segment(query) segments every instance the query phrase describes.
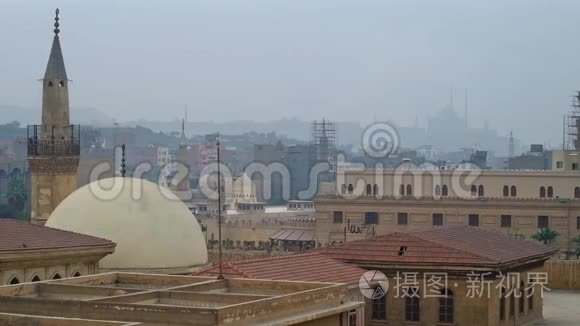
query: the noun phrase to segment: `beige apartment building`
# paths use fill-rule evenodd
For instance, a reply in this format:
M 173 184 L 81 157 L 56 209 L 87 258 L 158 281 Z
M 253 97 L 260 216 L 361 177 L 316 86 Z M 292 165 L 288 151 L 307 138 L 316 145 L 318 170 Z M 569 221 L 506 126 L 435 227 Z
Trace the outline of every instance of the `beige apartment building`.
M 563 171 L 580 170 L 580 152 L 571 150 L 562 150 L 558 151 L 552 151 L 552 170 Z
M 549 228 L 559 233 L 555 243 L 562 248 L 570 249 L 575 247 L 573 240 L 580 232 L 580 173 L 573 171 L 537 171 L 483 170 L 479 171 L 453 170 L 368 170 L 347 170 L 338 176 L 336 193 L 318 196 L 316 200 L 316 228 L 317 242 L 326 243 L 354 240 L 376 234 L 385 234 L 398 231 L 402 232 L 429 229 L 446 225 L 467 225 L 500 230 L 508 234 L 521 235 L 528 238 L 542 228 Z

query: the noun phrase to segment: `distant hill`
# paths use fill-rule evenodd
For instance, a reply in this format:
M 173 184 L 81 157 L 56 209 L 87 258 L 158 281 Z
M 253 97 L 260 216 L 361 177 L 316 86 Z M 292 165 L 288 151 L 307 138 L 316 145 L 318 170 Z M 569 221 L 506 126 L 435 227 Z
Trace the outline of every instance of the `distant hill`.
M 206 134 L 217 132 L 230 135 L 248 133 L 246 132 L 269 133 L 274 132 L 279 135 L 303 141 L 309 141 L 311 136 L 310 121 L 294 119 L 281 119 L 264 122 L 260 122 L 249 120 L 240 120 L 225 122 L 201 121 L 189 121 L 186 125 L 186 131 L 187 135 Z M 360 141 L 360 135 L 362 128 L 359 123 L 349 122 L 337 122 L 337 137 L 340 143 L 347 144 L 358 144 Z M 139 120 L 122 123 L 122 125 L 131 126 L 140 126 L 147 127 L 153 130 L 168 132 L 181 130 L 181 123 L 179 120 L 169 121 L 157 121 Z
M 41 112 L 40 108 L 35 108 L 10 105 L 0 105 L 0 125 L 14 121 L 19 121 L 22 127 L 30 124 L 40 124 Z M 113 119 L 109 116 L 95 108 L 71 107 L 71 122 L 75 124 L 79 124 L 101 126 L 111 126 L 113 123 Z

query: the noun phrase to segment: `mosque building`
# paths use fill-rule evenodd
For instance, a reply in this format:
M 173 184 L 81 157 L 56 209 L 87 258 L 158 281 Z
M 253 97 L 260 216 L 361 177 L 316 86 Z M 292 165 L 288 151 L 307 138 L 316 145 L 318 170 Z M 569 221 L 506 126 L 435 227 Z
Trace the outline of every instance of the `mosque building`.
M 145 180 L 122 176 L 95 181 L 77 189 L 76 179 L 80 150 L 77 126 L 70 126 L 68 92 L 68 80 L 60 44 L 59 13 L 57 8 L 53 42 L 43 83 L 42 125 L 29 127 L 28 157 L 31 169 L 32 179 L 31 185 L 32 223 L 107 240 L 117 245 L 114 252 L 102 259 L 92 273 L 100 271 L 127 271 L 175 274 L 189 273 L 207 264 L 207 252 L 205 238 L 197 221 L 189 209 L 170 190 Z

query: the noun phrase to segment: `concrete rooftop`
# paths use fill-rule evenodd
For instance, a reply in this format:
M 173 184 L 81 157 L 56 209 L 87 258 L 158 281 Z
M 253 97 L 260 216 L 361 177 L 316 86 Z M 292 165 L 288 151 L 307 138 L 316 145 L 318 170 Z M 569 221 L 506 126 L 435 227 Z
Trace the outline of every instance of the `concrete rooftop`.
M 230 279 L 218 280 L 206 277 L 161 275 L 130 273 L 107 273 L 81 277 L 22 284 L 0 287 L 0 322 L 14 318 L 37 322 L 41 325 L 76 325 L 74 319 L 96 325 L 149 325 L 160 324 L 183 325 L 290 325 L 355 309 L 363 304 L 346 300 L 346 285 L 342 284 L 244 279 Z

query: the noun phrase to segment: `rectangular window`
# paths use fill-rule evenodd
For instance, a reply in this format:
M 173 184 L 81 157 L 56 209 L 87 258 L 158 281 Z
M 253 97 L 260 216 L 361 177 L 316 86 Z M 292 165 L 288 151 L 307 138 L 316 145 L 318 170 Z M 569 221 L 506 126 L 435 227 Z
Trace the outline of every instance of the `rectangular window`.
M 447 292 L 442 292 L 442 294 L 446 294 L 444 296 L 439 298 L 439 323 L 447 323 L 452 324 L 454 321 L 454 298 L 452 292 L 447 290 Z
M 572 170 L 578 170 L 578 163 L 572 163 L 572 167 L 571 165 Z
M 408 295 L 405 299 L 405 320 L 408 321 L 420 321 L 420 298 L 415 296 Z M 409 293 L 413 293 L 415 292 L 411 292 Z
M 407 225 L 408 223 L 408 213 L 398 213 L 397 216 L 398 221 L 398 225 Z
M 539 216 L 538 215 L 537 226 L 539 229 L 548 228 L 549 226 L 549 217 L 547 216 Z
M 352 310 L 348 312 L 348 326 L 358 326 L 357 322 L 358 318 L 356 310 Z
M 387 294 L 383 295 L 379 298 L 375 299 L 372 300 L 371 313 L 371 319 L 374 320 L 386 320 L 386 300 Z
M 468 219 L 469 226 L 479 227 L 479 215 L 477 214 L 469 214 Z
M 557 161 L 556 164 L 556 168 L 560 169 L 563 168 L 563 161 Z
M 366 212 L 365 215 L 365 223 L 366 225 L 373 224 L 379 224 L 378 215 L 378 213 L 374 212 Z
M 432 216 L 433 221 L 432 222 L 433 226 L 442 226 L 443 224 L 443 214 L 439 213 L 434 213 Z
M 512 225 L 512 219 L 511 215 L 501 215 L 501 227 L 506 228 L 510 228 Z
M 341 211 L 334 211 L 333 214 L 333 223 L 336 224 L 342 224 L 343 222 L 343 212 Z

